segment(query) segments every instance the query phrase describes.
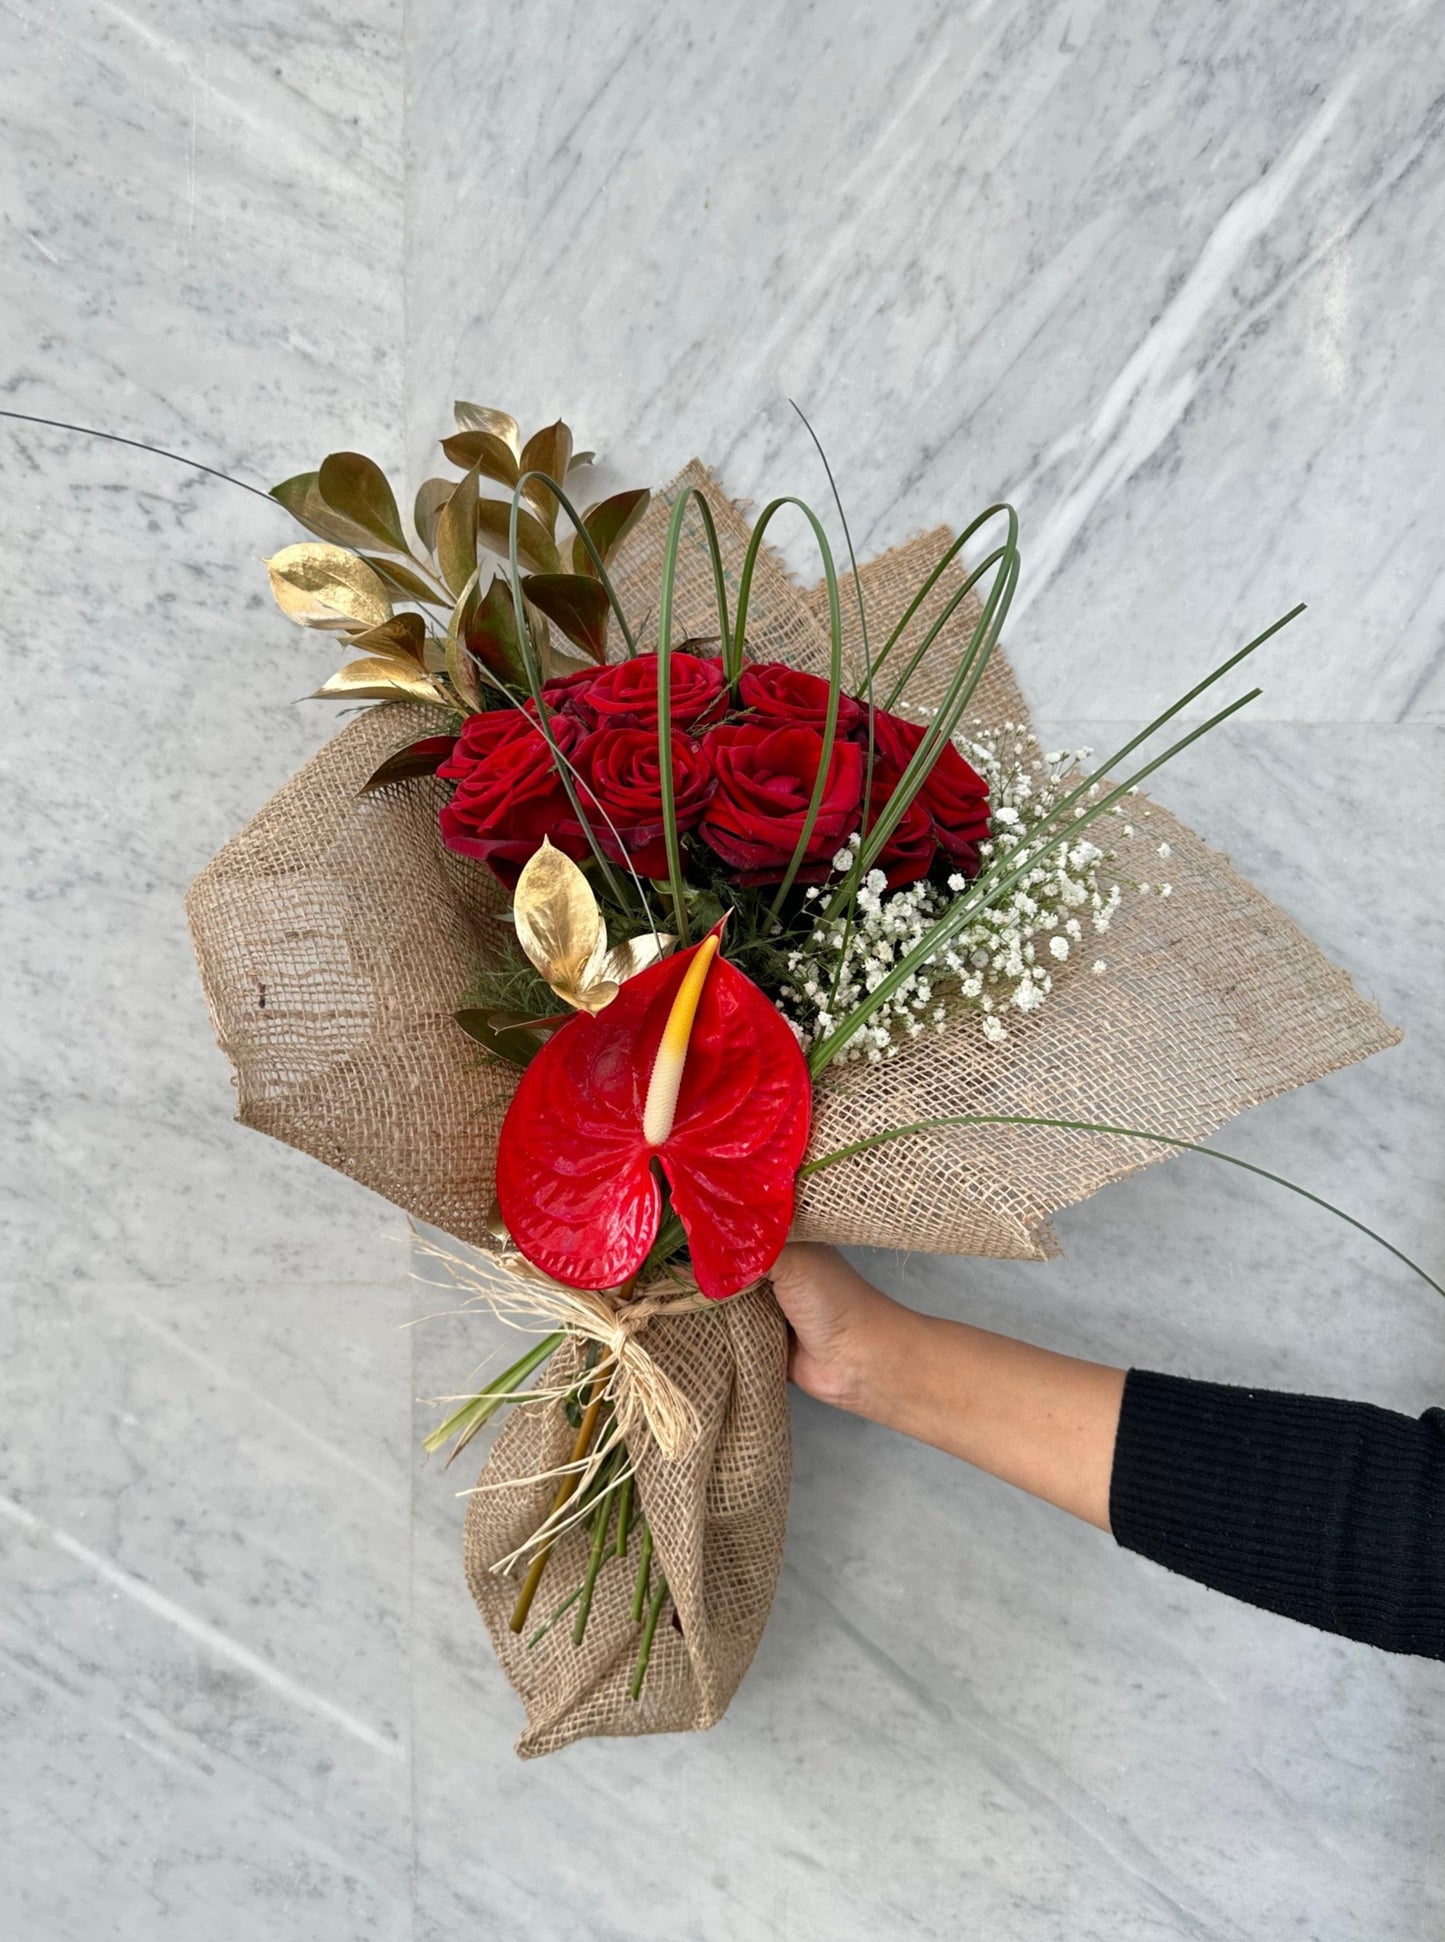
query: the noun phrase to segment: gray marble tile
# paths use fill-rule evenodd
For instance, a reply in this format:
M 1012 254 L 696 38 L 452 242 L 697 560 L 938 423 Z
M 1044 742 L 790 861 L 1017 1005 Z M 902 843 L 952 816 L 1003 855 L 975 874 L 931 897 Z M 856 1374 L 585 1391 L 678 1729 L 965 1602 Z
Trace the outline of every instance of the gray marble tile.
M 838 6 L 614 9 L 602 43 L 572 5 L 496 7 L 483 37 L 437 0 L 418 0 L 410 15 L 413 96 L 408 172 L 409 452 L 419 468 L 453 393 L 502 388 L 533 423 L 564 408 L 629 480 L 664 479 L 697 450 L 744 496 L 795 490 L 821 506 L 827 490 L 787 400 L 815 416 L 866 550 L 1008 496 L 1021 508 L 1025 561 L 1013 646 L 1041 704 L 1063 716 L 1148 717 L 1219 643 L 1240 641 L 1302 597 L 1313 613 L 1274 658 L 1266 707 L 1276 718 L 1439 719 L 1445 594 L 1438 558 L 1445 407 L 1434 372 L 1445 206 L 1435 11 L 1341 0 L 1300 8 L 1068 4 Z

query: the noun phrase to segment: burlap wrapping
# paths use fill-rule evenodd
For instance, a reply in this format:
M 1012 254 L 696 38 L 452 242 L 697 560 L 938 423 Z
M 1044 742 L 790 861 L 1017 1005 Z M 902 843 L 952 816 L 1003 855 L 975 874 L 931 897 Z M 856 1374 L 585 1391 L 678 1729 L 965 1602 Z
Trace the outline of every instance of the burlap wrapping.
M 235 1066 L 240 1120 L 313 1154 L 450 1234 L 486 1247 L 497 1137 L 515 1075 L 474 1046 L 452 1019 L 475 966 L 494 946 L 501 895 L 487 873 L 443 852 L 435 829 L 441 784 L 410 780 L 365 798 L 357 790 L 386 754 L 435 725 L 428 711 L 385 704 L 344 728 L 199 875 L 186 903 L 217 1038 Z M 1398 1034 L 1278 909 L 1165 810 L 1138 799 L 1134 840 L 1118 842 L 1122 875 L 1174 884 L 1171 899 L 1129 897 L 1099 948 L 1109 975 L 1090 977 L 1086 961 L 1061 968 L 1049 1003 L 992 1047 L 970 1026 L 905 1045 L 890 1064 L 834 1066 L 816 1088 L 813 1153 L 828 1152 L 878 1130 L 950 1112 L 1035 1114 L 1129 1124 L 1196 1141 L 1242 1109 L 1397 1042 Z M 669 1467 L 638 1437 L 639 1488 L 682 1620 L 661 1632 L 641 1703 L 625 1696 L 633 1642 L 628 1565 L 606 1565 L 580 1652 L 564 1620 L 531 1654 L 505 1628 L 516 1586 L 487 1570 L 540 1520 L 549 1488 L 478 1491 L 467 1519 L 467 1574 L 507 1672 L 528 1706 L 521 1752 L 545 1752 L 581 1735 L 697 1729 L 718 1719 L 758 1644 L 780 1565 L 790 1464 L 781 1324 L 769 1296 L 758 1292 L 713 1313 L 654 1321 L 647 1338 L 697 1406 L 704 1430 L 693 1456 Z M 816 1174 L 802 1186 L 797 1238 L 1038 1259 L 1056 1252 L 1048 1216 L 1162 1155 L 1144 1142 L 1054 1130 L 969 1127 L 918 1134 Z M 614 576 L 625 608 L 649 639 L 667 511 L 686 485 L 707 492 L 734 595 L 749 525 L 696 462 L 659 496 L 623 548 Z M 827 672 L 824 589 L 801 593 L 767 549 L 753 583 L 749 651 Z M 865 565 L 860 576 L 876 649 L 949 541 L 938 530 Z M 567 1433 L 557 1408 L 520 1408 L 497 1441 L 481 1482 L 530 1475 L 561 1458 Z M 694 530 L 677 575 L 675 635 L 716 632 L 712 573 Z M 911 682 L 905 713 L 938 701 L 977 611 L 966 602 Z M 1024 722 L 1025 705 L 1002 654 L 996 654 L 972 711 L 980 723 Z M 559 1543 L 545 1580 L 561 1596 L 580 1578 L 583 1537 Z M 845 581 L 843 609 L 851 680 L 860 681 L 854 590 Z M 902 643 L 916 640 L 961 578 L 952 567 Z

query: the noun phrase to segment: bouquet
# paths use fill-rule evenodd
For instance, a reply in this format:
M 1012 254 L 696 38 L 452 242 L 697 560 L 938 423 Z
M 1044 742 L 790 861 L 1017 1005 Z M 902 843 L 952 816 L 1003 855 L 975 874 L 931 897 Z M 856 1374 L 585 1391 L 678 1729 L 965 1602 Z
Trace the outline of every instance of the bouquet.
M 504 1408 L 510 1412 L 467 1505 L 466 1577 L 528 1720 L 518 1751 L 541 1754 L 582 1736 L 704 1728 L 720 1718 L 757 1648 L 781 1566 L 790 1474 L 785 1328 L 765 1278 L 786 1238 L 1047 1259 L 1052 1212 L 1208 1133 L 1241 1109 L 1395 1042 L 1398 1035 L 1277 909 L 1139 788 L 1156 767 L 1253 699 L 1254 689 L 1157 747 L 1164 730 L 1285 623 L 1238 650 L 1106 761 L 1040 748 L 998 642 L 1020 570 L 1017 521 L 1007 506 L 839 573 L 821 520 L 799 500 L 773 500 L 752 526 L 696 461 L 661 492 L 623 491 L 579 511 L 571 433 L 560 421 L 527 439 L 503 412 L 462 403 L 442 449 L 453 473 L 422 484 L 408 532 L 388 481 L 369 459 L 343 452 L 273 490 L 313 535 L 268 562 L 279 605 L 352 653 L 320 693 L 369 703 L 204 870 L 187 903 L 217 1037 L 237 1069 L 240 1119 L 339 1167 L 441 1233 L 421 1243 L 479 1301 L 531 1335 L 525 1353 L 440 1424 L 428 1447 L 460 1450 Z M 823 577 L 800 591 L 767 541 L 786 506 L 811 524 Z

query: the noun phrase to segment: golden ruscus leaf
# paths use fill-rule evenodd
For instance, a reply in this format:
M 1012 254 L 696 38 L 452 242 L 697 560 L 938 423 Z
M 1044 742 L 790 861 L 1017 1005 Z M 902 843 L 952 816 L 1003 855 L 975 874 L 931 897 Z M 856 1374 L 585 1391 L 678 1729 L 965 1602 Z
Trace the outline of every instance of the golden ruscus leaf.
M 421 665 L 426 637 L 425 623 L 419 615 L 409 612 L 394 615 L 380 626 L 351 637 L 348 645 L 361 652 L 385 658 L 408 657 Z
M 582 516 L 582 523 L 606 565 L 625 536 L 631 531 L 648 507 L 651 495 L 647 489 L 633 489 L 616 494 L 589 508 Z M 590 554 L 580 535 L 574 532 L 570 542 L 571 569 L 578 574 L 596 577 L 596 571 Z
M 284 614 L 301 625 L 355 633 L 381 625 L 391 618 L 391 603 L 382 580 L 366 562 L 346 549 L 319 542 L 305 542 L 286 548 L 265 562 L 275 597 Z
M 456 481 L 448 478 L 432 477 L 424 481 L 417 491 L 413 512 L 414 524 L 422 545 L 427 553 L 435 552 L 437 522 L 442 509 L 456 488 Z
M 510 446 L 491 432 L 474 429 L 460 432 L 442 441 L 442 449 L 449 462 L 463 469 L 476 469 L 484 476 L 499 482 L 509 488 L 515 486 L 518 476 L 517 456 Z
M 459 482 L 438 516 L 436 531 L 436 556 L 446 585 L 454 596 L 460 597 L 476 570 L 477 558 L 478 473 L 472 469 Z
M 323 539 L 350 548 L 364 547 L 373 544 L 373 533 L 333 510 L 320 493 L 318 472 L 313 470 L 295 476 L 272 487 L 270 493 L 298 522 Z
M 310 698 L 364 700 L 411 700 L 449 708 L 450 702 L 415 663 L 389 658 L 369 657 L 346 664 L 327 680 Z
M 519 462 L 520 473 L 535 470 L 545 474 L 560 484 L 565 481 L 572 452 L 572 435 L 569 427 L 560 420 L 534 434 L 523 448 Z M 523 498 L 531 507 L 549 534 L 554 533 L 559 502 L 554 494 L 539 480 L 531 480 L 523 488 Z
M 616 995 L 616 984 L 607 980 L 604 994 L 599 982 L 607 952 L 605 921 L 589 882 L 577 863 L 545 840 L 523 868 L 514 893 L 513 916 L 518 939 L 526 955 L 553 991 L 571 1006 L 591 1011 L 599 1010 Z
M 550 574 L 560 571 L 560 557 L 550 531 L 523 507 L 518 509 L 518 559 L 523 568 Z M 509 538 L 512 507 L 510 502 L 487 498 L 480 500 L 477 511 L 478 529 L 488 548 L 505 560 L 509 559 Z
M 665 956 L 676 940 L 671 933 L 649 932 L 611 947 L 606 954 L 602 969 L 602 978 L 616 985 L 622 984 Z
M 394 752 L 377 768 L 363 785 L 360 793 L 364 795 L 396 782 L 434 774 L 451 753 L 457 738 L 453 735 L 440 735 L 415 741 Z
M 435 588 L 428 585 L 414 569 L 397 561 L 377 555 L 363 554 L 363 558 L 371 565 L 393 596 L 435 606 L 447 604 Z
M 459 430 L 480 430 L 492 434 L 509 447 L 515 457 L 520 458 L 522 444 L 518 422 L 509 414 L 493 408 L 483 407 L 467 401 L 459 400 L 454 402 L 454 414 Z
M 611 610 L 608 596 L 597 579 L 578 574 L 540 574 L 526 577 L 522 583 L 526 598 L 595 663 L 605 663 L 607 630 Z
M 319 467 L 318 486 L 321 497 L 335 513 L 365 530 L 370 536 L 392 550 L 405 554 L 408 550 L 395 497 L 383 471 L 373 460 L 357 452 L 340 452 L 329 455 Z

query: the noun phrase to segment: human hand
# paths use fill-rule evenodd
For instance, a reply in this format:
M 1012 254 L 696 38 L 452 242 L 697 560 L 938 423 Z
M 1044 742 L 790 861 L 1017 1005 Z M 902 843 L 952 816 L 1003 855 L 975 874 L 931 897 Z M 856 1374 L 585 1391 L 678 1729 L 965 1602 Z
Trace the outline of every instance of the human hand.
M 789 1377 L 802 1389 L 822 1402 L 862 1414 L 877 1414 L 876 1404 L 892 1367 L 891 1344 L 911 1313 L 870 1285 L 833 1247 L 794 1242 L 784 1247 L 770 1274 L 775 1294 L 790 1327 Z

